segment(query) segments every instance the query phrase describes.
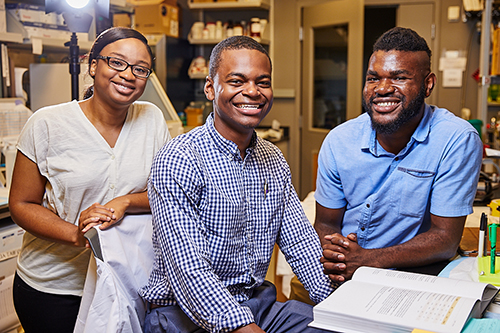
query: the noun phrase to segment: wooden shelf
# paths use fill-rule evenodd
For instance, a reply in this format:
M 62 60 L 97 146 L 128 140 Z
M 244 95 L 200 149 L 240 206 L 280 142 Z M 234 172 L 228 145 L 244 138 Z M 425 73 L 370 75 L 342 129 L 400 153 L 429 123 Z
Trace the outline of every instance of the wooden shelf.
M 190 44 L 197 45 L 214 45 L 223 40 L 221 39 L 194 39 L 190 37 L 192 36 L 188 36 L 188 40 Z M 259 38 L 254 38 L 255 40 L 261 44 L 265 45 L 269 45 L 270 43 L 271 42 L 267 39 Z
M 23 38 L 22 34 L 18 33 L 4 32 L 5 33 L 0 33 L 0 41 L 5 42 L 23 43 Z
M 238 1 L 231 1 L 209 2 L 196 2 L 188 1 L 188 5 L 190 9 L 218 10 L 234 10 L 232 9 L 245 10 L 243 9 L 252 10 L 258 9 L 269 10 L 270 8 L 270 0 L 240 0 Z
M 67 48 L 64 44 L 70 41 L 70 39 L 60 39 L 37 37 L 33 37 L 36 38 L 41 39 L 44 50 L 48 50 L 52 52 L 63 52 L 67 50 L 69 53 L 69 45 Z M 13 42 L 12 44 L 8 44 L 10 48 L 23 50 L 32 48 L 32 39 L 24 39 L 14 41 L 10 40 L 7 42 Z M 89 51 L 93 42 L 78 40 L 78 44 L 80 53 Z M 1 39 L 1 34 L 0 37 L 0 41 L 6 41 Z
M 272 0 L 237 0 L 233 1 L 221 0 L 213 0 L 213 2 L 194 2 L 194 0 L 188 0 L 188 7 L 192 10 L 200 10 L 200 19 L 203 23 L 204 11 L 221 11 L 213 14 L 226 21 L 229 18 L 221 18 L 227 16 L 223 11 L 232 11 L 234 12 L 248 10 L 256 10 L 269 11 L 271 6 Z M 205 46 L 212 46 L 222 41 L 225 38 L 211 39 L 193 39 L 191 33 L 188 34 L 188 42 L 192 45 L 199 45 L 199 49 L 203 51 Z M 271 41 L 269 31 L 270 27 L 269 22 L 264 29 L 261 29 L 261 37 L 253 37 L 254 40 L 263 45 L 270 45 Z M 195 74 L 191 75 L 188 70 L 188 74 L 191 79 L 201 80 L 206 78 L 207 74 Z M 234 21 L 239 19 L 232 17 L 230 19 Z M 245 14 L 241 13 L 237 13 L 243 17 Z M 264 16 L 268 17 L 269 13 Z M 199 52 L 203 54 L 205 52 Z
M 47 47 L 63 49 L 68 49 L 69 51 L 69 46 L 67 47 L 63 44 L 70 41 L 70 38 L 66 39 L 43 38 L 40 38 L 44 47 Z M 91 47 L 93 43 L 87 40 L 82 40 L 78 39 L 78 45 L 80 50 L 86 51 L 90 50 Z M 26 42 L 24 43 L 26 44 L 31 44 L 31 40 Z M 40 37 L 36 37 L 34 38 L 38 38 Z

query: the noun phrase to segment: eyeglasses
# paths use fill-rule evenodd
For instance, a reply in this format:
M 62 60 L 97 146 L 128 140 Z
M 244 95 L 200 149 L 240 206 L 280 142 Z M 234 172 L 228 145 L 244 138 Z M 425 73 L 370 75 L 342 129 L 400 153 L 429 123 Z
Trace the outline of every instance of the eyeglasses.
M 117 71 L 122 72 L 126 70 L 126 69 L 130 67 L 134 76 L 140 78 L 148 78 L 152 72 L 152 70 L 146 67 L 138 65 L 132 65 L 121 59 L 115 57 L 98 55 L 96 59 L 106 60 L 109 67 Z

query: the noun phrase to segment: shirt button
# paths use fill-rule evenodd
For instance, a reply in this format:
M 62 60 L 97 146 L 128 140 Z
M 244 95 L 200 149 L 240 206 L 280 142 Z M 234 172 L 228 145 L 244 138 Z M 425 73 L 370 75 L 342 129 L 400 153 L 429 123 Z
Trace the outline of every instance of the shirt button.
M 365 227 L 361 227 L 361 231 L 365 231 Z
M 114 189 L 115 187 L 114 183 L 113 185 L 112 183 L 110 186 L 110 189 Z
M 395 161 L 398 161 L 399 159 L 399 157 L 395 157 Z
M 115 159 L 115 155 L 111 155 L 111 160 L 114 160 Z
M 369 208 L 370 208 L 370 204 L 366 204 L 366 207 Z

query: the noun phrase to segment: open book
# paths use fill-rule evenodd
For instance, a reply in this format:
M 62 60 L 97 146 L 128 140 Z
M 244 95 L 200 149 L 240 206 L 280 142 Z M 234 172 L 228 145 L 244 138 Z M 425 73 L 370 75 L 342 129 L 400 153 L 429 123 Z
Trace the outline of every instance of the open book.
M 314 320 L 310 326 L 333 331 L 349 333 L 404 332 L 410 332 L 416 328 L 434 332 L 442 333 L 460 332 L 470 316 L 478 319 L 499 290 L 492 285 L 483 283 L 445 278 L 428 275 L 404 272 L 400 271 L 367 267 L 360 267 L 353 276 L 352 280 L 345 282 L 325 300 L 313 308 Z

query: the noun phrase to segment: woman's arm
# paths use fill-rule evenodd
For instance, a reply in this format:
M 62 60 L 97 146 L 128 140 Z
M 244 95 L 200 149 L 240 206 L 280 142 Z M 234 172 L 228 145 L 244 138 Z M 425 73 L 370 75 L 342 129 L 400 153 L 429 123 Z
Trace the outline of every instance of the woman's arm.
M 143 191 L 145 192 L 129 194 L 115 198 L 104 205 L 100 205 L 97 203 L 93 205 L 81 213 L 80 218 L 80 223 L 83 227 L 82 232 L 85 232 L 95 225 L 101 224 L 100 229 L 104 229 L 108 228 L 122 219 L 125 213 L 147 213 L 151 211 L 150 209 L 147 191 Z M 106 208 L 108 212 L 104 211 Z
M 36 164 L 24 155 L 18 151 L 14 168 L 9 199 L 9 209 L 14 222 L 27 231 L 37 237 L 51 241 L 76 246 L 86 246 L 86 241 L 78 226 L 63 220 L 51 211 L 41 205 L 45 191 L 46 178 L 42 176 Z

